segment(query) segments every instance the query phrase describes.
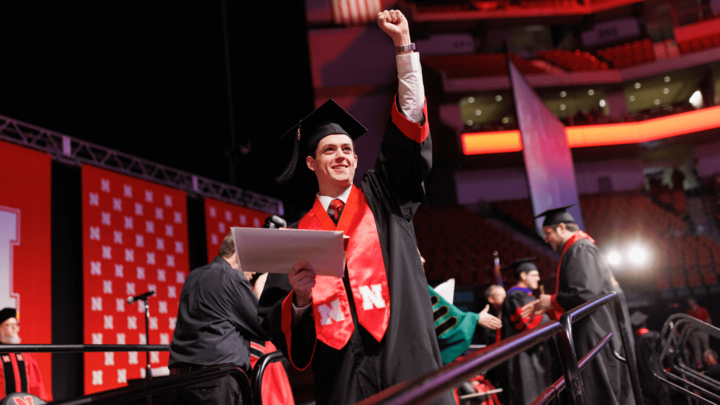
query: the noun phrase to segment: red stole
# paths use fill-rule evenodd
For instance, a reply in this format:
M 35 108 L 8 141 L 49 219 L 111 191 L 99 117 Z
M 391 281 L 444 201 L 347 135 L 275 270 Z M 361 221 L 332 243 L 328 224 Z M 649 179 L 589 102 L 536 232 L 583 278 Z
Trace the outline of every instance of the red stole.
M 384 336 L 389 322 L 390 312 L 390 299 L 385 267 L 375 220 L 372 212 L 363 193 L 353 185 L 337 226 L 334 223 L 317 198 L 312 209 L 299 222 L 299 229 L 330 230 L 342 230 L 349 238 L 347 250 L 347 269 L 351 288 L 359 323 L 379 342 Z M 321 276 L 316 278 L 316 284 L 313 288 L 312 300 L 317 339 L 331 347 L 339 350 L 347 344 L 354 330 L 348 299 L 342 278 Z
M 587 234 L 584 231 L 580 230 L 573 235 L 567 242 L 564 248 L 559 261 L 558 268 L 556 275 L 556 293 L 552 296 L 551 300 L 553 307 L 554 312 L 554 316 L 551 316 L 552 318 L 557 319 L 565 312 L 565 309 L 557 303 L 556 298 L 557 294 L 559 291 L 560 273 L 562 262 L 564 255 L 571 246 L 578 241 L 582 239 L 589 239 L 590 242 L 595 243 L 594 239 L 593 239 Z

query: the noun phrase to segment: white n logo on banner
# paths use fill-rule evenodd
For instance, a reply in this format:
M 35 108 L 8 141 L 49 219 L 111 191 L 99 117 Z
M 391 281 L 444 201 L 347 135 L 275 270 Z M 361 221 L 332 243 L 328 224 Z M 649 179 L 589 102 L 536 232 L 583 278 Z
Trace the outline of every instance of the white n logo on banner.
M 20 245 L 20 210 L 7 207 L 0 206 L 0 307 L 5 308 L 15 308 L 19 311 L 20 298 L 19 294 L 12 292 L 13 278 L 13 247 Z

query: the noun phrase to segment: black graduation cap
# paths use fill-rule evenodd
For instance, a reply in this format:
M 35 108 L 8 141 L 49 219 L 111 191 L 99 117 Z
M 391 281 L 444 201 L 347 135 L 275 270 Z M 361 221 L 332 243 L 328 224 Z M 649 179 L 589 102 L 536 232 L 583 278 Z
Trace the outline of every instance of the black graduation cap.
M 537 258 L 535 257 L 529 257 L 527 258 L 517 259 L 509 268 L 514 271 L 515 278 L 519 278 L 521 273 L 526 272 L 524 273 L 528 273 L 531 271 L 535 270 L 537 271 L 538 269 L 534 263 Z
M 574 224 L 576 223 L 574 219 L 567 209 L 578 204 L 569 205 L 547 210 L 540 214 L 534 217 L 536 218 L 545 217 L 545 219 L 543 222 L 543 227 L 557 225 L 561 223 L 569 223 Z
M 16 309 L 12 308 L 3 308 L 0 312 L 0 324 L 10 318 L 17 318 L 17 314 Z
M 320 140 L 327 136 L 337 134 L 343 134 L 349 136 L 354 142 L 368 130 L 332 99 L 330 99 L 307 116 L 281 136 L 281 140 L 289 136 L 294 136 L 294 150 L 289 164 L 283 173 L 274 180 L 279 184 L 291 179 L 297 167 L 300 150 L 305 151 L 306 156 L 313 155 Z
M 630 320 L 632 325 L 634 329 L 636 329 L 644 325 L 648 317 L 647 315 L 642 312 L 638 311 L 636 311 L 630 316 Z

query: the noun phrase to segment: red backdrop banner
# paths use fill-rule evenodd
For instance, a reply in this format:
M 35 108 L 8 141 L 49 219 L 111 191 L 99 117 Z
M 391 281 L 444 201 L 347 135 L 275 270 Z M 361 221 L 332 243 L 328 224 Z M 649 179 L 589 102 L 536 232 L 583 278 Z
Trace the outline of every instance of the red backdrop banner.
M 241 207 L 209 198 L 205 198 L 205 219 L 207 244 L 208 262 L 213 260 L 217 255 L 221 244 L 226 235 L 230 233 L 230 227 L 253 227 L 257 228 L 262 227 L 266 218 L 271 215 L 264 212 Z
M 0 141 L 0 308 L 13 307 L 17 309 L 21 323 L 20 336 L 23 343 L 51 343 L 52 332 L 51 279 L 51 155 Z M 51 354 L 36 354 L 46 392 L 50 394 L 52 389 Z
M 154 289 L 157 294 L 150 298 L 150 344 L 169 344 L 174 330 L 180 293 L 189 268 L 186 196 L 184 192 L 84 164 L 82 171 L 84 277 L 84 340 L 86 344 L 146 344 L 144 310 L 142 300 L 132 305 L 126 303 L 127 297 L 138 295 Z M 144 352 L 90 353 L 85 355 L 85 393 L 92 393 L 126 385 L 127 380 L 143 378 L 146 361 Z M 151 368 L 167 367 L 169 353 L 151 353 Z

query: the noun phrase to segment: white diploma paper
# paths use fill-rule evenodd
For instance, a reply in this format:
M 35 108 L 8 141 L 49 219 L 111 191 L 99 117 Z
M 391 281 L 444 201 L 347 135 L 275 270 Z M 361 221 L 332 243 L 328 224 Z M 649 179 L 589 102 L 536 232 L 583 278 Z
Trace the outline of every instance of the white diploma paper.
M 326 231 L 310 230 L 231 227 L 241 269 L 251 272 L 288 274 L 296 263 L 303 261 L 309 261 L 307 268 L 311 269 L 318 275 L 338 277 L 342 277 L 344 272 L 344 244 L 342 231 Z

